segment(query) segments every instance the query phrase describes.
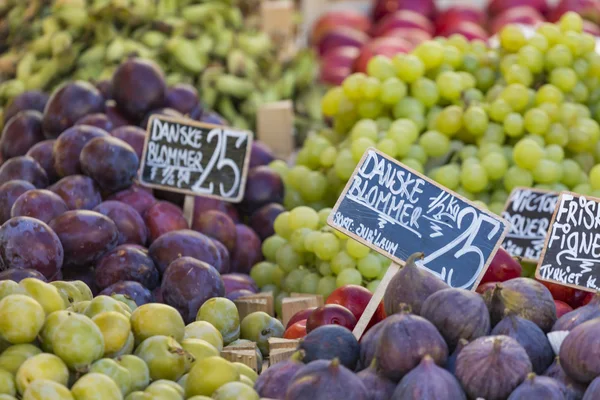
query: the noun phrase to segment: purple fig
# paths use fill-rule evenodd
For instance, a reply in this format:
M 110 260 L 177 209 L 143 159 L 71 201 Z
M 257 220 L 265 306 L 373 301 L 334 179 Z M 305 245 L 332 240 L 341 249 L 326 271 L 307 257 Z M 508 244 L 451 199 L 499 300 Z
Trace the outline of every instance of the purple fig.
M 381 334 L 386 323 L 391 320 L 385 319 L 376 324 L 363 334 L 360 341 L 360 352 L 357 370 L 361 370 L 369 367 L 371 364 L 375 356 L 377 345 L 381 336 Z
M 283 361 L 271 366 L 262 373 L 255 382 L 254 388 L 261 397 L 277 400 L 283 400 L 288 387 L 293 377 L 293 376 L 305 365 L 298 360 L 298 355 L 294 354 L 289 360 Z
M 462 349 L 470 342 L 465 339 L 460 339 L 457 344 L 453 353 L 449 356 L 445 365 L 445 369 L 452 373 L 453 374 L 455 374 L 456 370 L 456 361 L 458 357 L 458 356 L 462 350 Z
M 473 399 L 479 397 L 489 400 L 505 400 L 510 394 L 527 376 L 532 370 L 531 362 L 524 348 L 514 339 L 504 335 L 483 337 L 476 339 L 465 347 L 458 356 L 456 366 L 456 375 L 468 396 Z
M 588 387 L 582 399 L 583 400 L 596 400 L 598 395 L 599 392 L 600 394 L 600 377 L 593 380 Z
M 436 365 L 435 361 L 427 354 L 419 364 L 419 365 L 403 377 L 393 394 L 390 400 L 437 400 L 439 399 L 466 400 L 465 394 L 456 378 L 450 373 L 444 369 Z
M 552 331 L 569 331 L 581 324 L 589 320 L 600 317 L 600 294 L 596 294 L 589 303 L 584 306 L 577 308 L 572 311 L 565 314 L 557 320 L 552 329 Z
M 560 363 L 560 357 L 556 356 L 553 363 L 550 366 L 543 374 L 560 382 L 565 386 L 566 390 L 566 395 L 565 400 L 581 400 L 586 390 L 586 386 L 574 380 L 567 375 L 564 371 Z
M 390 399 L 397 385 L 392 381 L 380 375 L 377 370 L 376 364 L 376 360 L 373 360 L 370 367 L 361 371 L 356 375 L 359 377 L 369 393 L 371 400 L 386 400 Z
M 537 376 L 533 373 L 531 373 L 524 382 L 515 389 L 508 398 L 508 400 L 529 400 L 533 399 L 556 400 L 564 400 L 566 389 L 561 383 L 551 378 L 544 376 Z
M 426 270 L 418 267 L 415 263 L 416 259 L 423 259 L 423 253 L 415 253 L 408 258 L 404 266 L 391 280 L 386 290 L 384 298 L 384 303 L 385 311 L 388 316 L 398 312 L 401 303 L 409 304 L 413 312 L 419 316 L 422 304 L 432 294 L 443 289 L 450 288 L 447 284 Z
M 551 293 L 544 285 L 530 278 L 515 278 L 505 282 L 497 284 L 495 288 L 486 292 L 484 298 L 490 312 L 492 326 L 494 326 L 509 313 L 513 313 L 530 320 L 537 324 L 544 332 L 549 332 L 557 319 L 555 303 Z
M 600 359 L 598 355 L 600 351 L 600 318 L 596 318 L 579 325 L 570 331 L 562 343 L 559 353 L 561 364 L 564 370 L 570 377 L 579 382 L 584 383 L 588 383 L 600 375 Z
M 304 352 L 303 358 L 303 362 L 307 363 L 321 359 L 330 360 L 335 358 L 339 359 L 340 363 L 349 369 L 354 370 L 359 356 L 359 344 L 355 337 L 348 328 L 338 325 L 333 324 L 331 325 L 323 325 L 311 331 L 301 340 L 298 348 Z
M 450 350 L 454 350 L 458 342 L 461 338 L 469 341 L 488 334 L 490 330 L 490 322 L 489 313 L 485 303 L 480 295 L 474 292 L 463 289 L 450 288 L 438 291 L 429 296 L 422 305 L 420 315 L 434 324 L 446 341 Z

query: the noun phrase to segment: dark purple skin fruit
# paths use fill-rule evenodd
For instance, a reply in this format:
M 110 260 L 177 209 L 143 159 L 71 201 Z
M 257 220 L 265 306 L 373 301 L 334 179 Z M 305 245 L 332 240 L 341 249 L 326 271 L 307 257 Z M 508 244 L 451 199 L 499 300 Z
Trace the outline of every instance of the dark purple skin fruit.
M 225 213 L 215 210 L 204 211 L 197 219 L 192 220 L 192 229 L 202 233 L 221 242 L 228 250 L 230 252 L 234 250 L 236 243 L 236 226 L 232 219 Z
M 153 290 L 159 283 L 159 274 L 151 258 L 143 251 L 130 245 L 121 245 L 104 255 L 98 262 L 95 269 L 95 282 L 97 286 L 101 290 L 120 281 L 134 281 L 138 282 L 148 289 Z
M 569 331 L 573 329 L 577 326 L 589 320 L 600 317 L 600 295 L 596 294 L 587 305 L 578 308 L 565 314 L 556 321 L 552 328 L 552 331 Z
M 358 371 L 368 368 L 372 363 L 375 356 L 377 345 L 382 332 L 385 325 L 384 323 L 388 319 L 384 319 L 376 324 L 363 334 L 360 341 L 360 348 L 359 359 L 357 367 Z
M 188 115 L 199 104 L 198 91 L 192 85 L 181 83 L 173 86 L 167 89 L 165 106 L 174 109 L 184 115 Z
M 83 117 L 76 122 L 75 125 L 85 125 L 97 127 L 104 130 L 104 131 L 109 132 L 114 128 L 113 122 L 108 118 L 106 114 L 102 113 L 96 113 L 94 114 L 89 114 Z
M 53 154 L 55 162 L 55 169 L 59 176 L 63 177 L 82 173 L 80 161 L 80 154 L 84 146 L 91 140 L 98 137 L 109 136 L 107 132 L 99 128 L 86 125 L 77 125 L 66 130 L 59 136 L 54 145 Z
M 0 150 L 5 159 L 25 155 L 32 146 L 44 139 L 42 128 L 42 114 L 37 111 L 24 111 L 17 114 L 6 123 L 0 137 Z
M 524 348 L 514 339 L 501 335 L 482 337 L 477 339 L 465 346 L 458 356 L 456 366 L 456 374 L 469 398 L 484 398 L 488 400 L 505 400 L 517 386 L 522 383 L 532 370 L 531 362 Z
M 265 205 L 252 214 L 249 223 L 250 227 L 256 232 L 262 241 L 275 234 L 273 226 L 275 220 L 277 216 L 285 211 L 285 209 L 281 204 L 275 203 L 271 203 L 266 205 Z
M 122 202 L 132 207 L 142 216 L 143 216 L 148 209 L 157 202 L 156 198 L 148 191 L 144 187 L 134 184 L 129 188 L 114 194 L 108 197 L 107 200 L 113 200 Z
M 303 363 L 290 359 L 275 364 L 271 366 L 258 376 L 254 388 L 261 398 L 278 399 L 284 399 L 288 387 L 293 377 L 304 365 Z
M 225 295 L 225 297 L 232 301 L 234 301 L 242 297 L 250 296 L 256 293 L 254 292 L 243 289 L 244 290 L 239 290 L 231 292 Z
M 354 370 L 359 357 L 359 343 L 349 329 L 338 325 L 323 325 L 313 330 L 305 336 L 300 343 L 298 348 L 304 352 L 302 362 L 307 363 L 320 359 L 325 360 L 332 360 L 336 358 L 340 360 L 340 363 L 351 370 Z
M 37 161 L 30 157 L 26 156 L 18 156 L 5 161 L 0 167 L 0 185 L 14 179 L 24 180 L 30 182 L 37 188 L 44 188 L 48 186 L 49 182 L 48 178 L 44 170 Z
M 27 191 L 17 198 L 11 209 L 11 217 L 25 216 L 35 218 L 49 224 L 51 220 L 69 210 L 69 208 L 61 197 L 51 191 L 43 189 L 36 189 Z
M 112 82 L 109 80 L 102 80 L 97 82 L 96 82 L 95 86 L 100 92 L 105 100 L 113 99 L 112 98 Z
M 132 185 L 137 173 L 139 165 L 139 160 L 134 149 L 125 142 L 113 137 L 109 136 L 107 137 L 100 137 L 90 140 L 83 148 L 79 157 L 80 161 L 81 167 L 85 174 L 93 178 L 102 189 L 111 193 L 128 188 Z
M 193 218 L 192 223 L 198 219 L 205 212 L 211 210 L 215 210 L 223 212 L 229 215 L 229 216 L 235 223 L 239 223 L 239 216 L 237 213 L 237 211 L 233 205 L 220 200 L 214 199 L 198 196 L 197 195 L 194 199 Z
M 11 103 L 4 109 L 4 121 L 8 122 L 13 116 L 22 111 L 31 110 L 43 113 L 44 110 L 50 96 L 40 91 L 34 90 L 26 91 L 15 97 Z
M 234 250 L 231 254 L 231 268 L 232 272 L 236 272 L 248 274 L 253 266 L 257 263 L 263 260 L 263 256 L 261 248 L 261 241 L 257 234 L 248 226 L 241 224 L 236 224 L 236 242 Z
M 250 215 L 263 206 L 270 203 L 282 203 L 284 196 L 284 187 L 282 179 L 277 173 L 266 166 L 261 166 L 253 168 L 249 171 L 246 182 L 244 197 L 240 205 L 240 210 L 245 214 Z
M 132 121 L 125 117 L 118 109 L 114 100 L 107 100 L 105 103 L 105 112 L 107 116 L 112 123 L 114 128 L 117 128 L 122 126 L 131 125 Z
M 171 191 L 167 191 L 158 189 L 154 189 L 154 196 L 159 200 L 166 201 L 182 209 L 184 205 L 185 196 L 184 194 L 178 193 Z
M 98 290 L 94 282 L 94 268 L 89 266 L 82 268 L 67 268 L 62 271 L 63 276 L 62 280 L 69 281 L 74 281 L 79 280 L 84 282 L 91 290 L 95 297 L 98 293 Z
M 119 244 L 134 244 L 145 245 L 148 239 L 148 234 L 146 226 L 140 214 L 133 208 L 125 203 L 110 200 L 101 203 L 96 207 L 93 210 L 112 219 L 119 231 Z
M 186 229 L 166 233 L 153 242 L 149 249 L 149 254 L 155 263 L 160 272 L 164 273 L 168 266 L 175 260 L 181 257 L 191 257 L 207 263 L 212 266 L 218 271 L 222 269 L 223 260 L 219 251 L 212 239 L 198 232 Z
M 230 254 L 226 247 L 222 243 L 215 239 L 212 239 L 213 243 L 216 247 L 221 261 L 220 266 L 217 270 L 221 274 L 226 274 L 230 272 L 231 268 L 231 263 Z
M 159 286 L 158 285 L 152 292 L 156 302 L 159 303 L 164 303 L 164 300 L 162 294 L 162 288 Z
M 106 288 L 99 293 L 99 295 L 105 295 L 110 296 L 114 294 L 121 294 L 126 296 L 130 298 L 139 306 L 149 303 L 154 302 L 154 297 L 151 291 L 138 282 L 134 281 L 120 281 Z
M 234 273 L 228 273 L 222 275 L 225 287 L 226 294 L 241 290 L 247 290 L 253 293 L 258 293 L 258 288 L 256 284 L 250 276 L 246 274 Z
M 508 398 L 508 400 L 528 400 L 533 399 L 556 400 L 564 400 L 566 388 L 559 382 L 551 378 L 543 376 L 537 376 L 533 373 L 528 376 L 526 380 L 514 390 Z
M 144 145 L 145 141 L 146 131 L 136 126 L 132 125 L 126 125 L 114 129 L 109 133 L 113 136 L 125 142 L 131 146 L 140 160 L 142 159 Z
M 579 400 L 583 397 L 586 390 L 586 385 L 580 383 L 569 377 L 564 371 L 560 363 L 560 358 L 556 356 L 551 366 L 544 372 L 544 376 L 547 376 L 554 379 L 558 381 L 564 385 L 566 389 L 566 400 Z M 589 386 L 593 385 L 593 383 Z
M 202 114 L 200 116 L 199 121 L 202 122 L 212 124 L 225 126 L 229 126 L 229 122 L 222 116 L 216 112 L 212 111 L 203 110 Z
M 597 355 L 600 350 L 600 319 L 596 318 L 577 326 L 570 332 L 562 343 L 559 353 L 561 365 L 563 369 L 570 377 L 579 382 L 584 383 L 589 383 L 598 376 L 600 376 L 600 359 Z
M 91 178 L 83 175 L 73 175 L 63 178 L 48 188 L 51 191 L 55 193 L 63 199 L 71 211 L 79 209 L 91 210 L 101 203 L 102 197 L 99 188 Z
M 593 380 L 588 387 L 582 399 L 583 400 L 596 400 L 597 398 L 598 393 L 600 393 L 600 377 L 598 377 Z M 566 400 L 570 400 L 572 399 L 568 399 Z
M 154 109 L 147 113 L 140 123 L 140 127 L 145 130 L 148 126 L 148 123 L 151 117 L 155 115 L 157 116 L 161 116 L 180 119 L 185 117 L 183 114 L 176 110 L 171 108 L 164 107 L 162 108 Z
M 361 380 L 368 392 L 371 396 L 371 400 L 386 400 L 390 399 L 397 385 L 393 382 L 383 377 L 377 373 L 375 360 L 370 367 L 359 372 L 357 375 Z
M 52 139 L 48 140 L 45 140 L 37 143 L 30 148 L 26 155 L 36 160 L 45 171 L 50 183 L 55 183 L 58 179 L 58 175 L 55 169 L 54 164 L 53 148 L 55 143 L 56 139 Z
M 23 193 L 35 189 L 35 187 L 29 182 L 21 180 L 12 180 L 0 185 L 0 224 L 2 224 L 11 218 L 11 209 L 16 201 Z
M 195 321 L 198 310 L 206 300 L 215 297 L 223 297 L 225 293 L 223 282 L 217 270 L 205 262 L 189 257 L 181 257 L 170 264 L 164 274 L 161 287 L 163 299 L 165 303 L 179 310 L 186 324 Z
M 466 400 L 467 398 L 457 379 L 450 373 L 444 369 L 436 365 L 435 361 L 427 354 L 416 367 L 406 375 L 402 379 L 392 395 L 391 400 L 434 400 L 441 399 Z
M 46 282 L 48 281 L 44 275 L 38 271 L 33 269 L 22 269 L 12 268 L 0 272 L 0 281 L 7 280 L 11 280 L 17 282 L 17 283 L 24 279 L 29 278 L 35 278 Z
M 257 141 L 253 141 L 251 149 L 249 168 L 253 168 L 258 166 L 267 165 L 271 162 L 277 158 L 274 155 L 271 150 L 265 143 Z
M 64 258 L 63 247 L 56 233 L 45 223 L 36 219 L 28 217 L 17 217 L 9 220 L 0 227 L 0 270 L 5 270 L 9 268 L 26 269 L 35 269 L 44 275 L 47 279 L 51 280 L 60 273 Z
M 89 114 L 104 112 L 104 99 L 100 92 L 90 83 L 81 81 L 75 81 L 64 84 L 53 92 L 44 109 L 43 127 L 46 138 L 51 139 L 58 137 L 61 133 L 72 126 L 81 118 Z
M 69 267 L 83 267 L 91 265 L 96 262 L 106 253 L 116 247 L 118 239 L 118 231 L 116 226 L 110 218 L 96 212 L 84 210 L 77 210 L 73 211 L 67 211 L 50 222 L 50 227 L 56 232 L 63 246 L 65 254 L 65 270 Z
M 126 117 L 139 122 L 149 111 L 163 106 L 165 101 L 166 86 L 163 73 L 157 65 L 147 60 L 135 59 L 129 59 L 121 64 L 114 73 L 112 81 L 113 89 L 113 97 L 116 102 L 119 109 Z
M 462 350 L 469 342 L 465 339 L 460 339 L 454 351 L 448 358 L 444 367 L 447 370 L 454 375 L 456 370 L 456 361 L 458 357 L 458 356 Z
M 151 206 L 144 214 L 144 221 L 148 229 L 150 242 L 153 242 L 160 237 L 168 232 L 188 229 L 187 221 L 184 216 L 182 210 L 178 207 L 168 202 L 160 201 Z

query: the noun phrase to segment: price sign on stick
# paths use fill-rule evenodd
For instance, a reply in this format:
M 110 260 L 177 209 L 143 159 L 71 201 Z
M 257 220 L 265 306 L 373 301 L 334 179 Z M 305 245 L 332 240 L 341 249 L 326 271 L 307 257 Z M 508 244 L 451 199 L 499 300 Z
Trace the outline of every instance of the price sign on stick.
M 453 287 L 475 290 L 493 255 L 508 231 L 508 223 L 501 218 L 479 208 L 474 204 L 375 149 L 367 149 L 331 213 L 328 224 L 393 260 L 395 264 L 391 265 L 354 331 L 355 336 L 360 337 L 381 299 L 389 282 L 399 267 L 413 252 L 424 252 L 425 258 L 418 264 Z
M 557 203 L 559 193 L 537 189 L 518 187 L 513 190 L 507 201 L 502 217 L 510 223 L 510 228 L 502 246 L 512 255 L 521 257 L 525 261 L 537 263 L 543 249 L 548 228 Z
M 190 195 L 210 197 L 232 202 L 239 202 L 243 198 L 252 140 L 251 132 L 215 125 L 200 123 L 187 119 L 176 119 L 153 115 L 149 123 L 140 169 L 139 178 L 141 183 L 147 186 Z
M 546 236 L 545 245 L 536 270 L 536 277 L 542 280 L 592 292 L 600 291 L 600 199 L 582 196 L 574 193 L 562 192 L 559 198 Z

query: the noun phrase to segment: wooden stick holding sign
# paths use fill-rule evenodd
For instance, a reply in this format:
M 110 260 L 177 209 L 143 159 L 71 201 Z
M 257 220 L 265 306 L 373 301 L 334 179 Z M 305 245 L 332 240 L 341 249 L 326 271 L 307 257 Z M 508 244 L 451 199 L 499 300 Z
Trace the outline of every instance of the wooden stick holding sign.
M 508 222 L 485 210 L 479 209 L 476 205 L 375 149 L 369 147 L 363 156 L 329 216 L 327 224 L 389 258 L 393 261 L 355 329 L 356 338 L 360 338 L 384 295 L 388 284 L 399 268 L 412 253 L 421 252 L 427 256 L 418 264 L 452 287 L 475 290 L 494 254 L 504 238 L 508 229 Z
M 262 32 L 265 32 L 278 40 L 281 40 L 287 42 L 291 41 L 294 35 L 294 2 L 287 0 L 263 0 L 260 5 L 261 25 Z
M 259 108 L 257 116 L 257 135 L 258 139 L 268 145 L 276 156 L 285 160 L 292 154 L 294 147 L 294 118 L 293 103 L 288 100 L 277 102 L 264 104 Z

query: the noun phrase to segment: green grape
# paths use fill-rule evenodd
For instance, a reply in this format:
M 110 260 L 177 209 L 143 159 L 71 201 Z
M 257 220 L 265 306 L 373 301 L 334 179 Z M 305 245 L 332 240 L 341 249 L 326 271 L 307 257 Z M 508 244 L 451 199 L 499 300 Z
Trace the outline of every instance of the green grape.
M 362 94 L 361 87 L 363 82 L 366 78 L 366 75 L 362 73 L 354 73 L 345 78 L 342 84 L 343 91 L 346 97 L 351 100 L 360 100 Z
M 304 201 L 313 203 L 319 201 L 324 198 L 327 191 L 327 185 L 328 187 L 327 179 L 325 175 L 318 171 L 311 171 L 305 178 L 305 182 L 300 188 L 299 192 L 301 196 Z
M 540 105 L 545 103 L 560 104 L 564 101 L 564 95 L 562 91 L 557 87 L 551 84 L 546 84 L 539 88 L 536 94 L 536 104 Z
M 291 293 L 294 292 L 300 292 L 302 283 L 305 277 L 308 273 L 308 271 L 304 269 L 294 269 L 283 279 L 282 284 L 282 288 L 286 291 Z
M 549 70 L 562 67 L 568 67 L 572 65 L 573 61 L 573 55 L 569 48 L 563 44 L 557 44 L 550 48 L 546 54 L 546 65 Z
M 533 76 L 531 72 L 527 67 L 517 64 L 513 64 L 509 68 L 504 75 L 506 82 L 510 84 L 514 83 L 518 83 L 522 84 L 526 86 L 530 86 L 533 81 Z
M 379 129 L 376 122 L 370 119 L 363 119 L 356 122 L 351 131 L 350 136 L 353 140 L 358 138 L 363 137 L 370 139 L 374 141 L 377 140 L 378 136 Z
M 431 107 L 437 103 L 439 99 L 439 94 L 437 85 L 434 81 L 424 77 L 417 80 L 411 84 L 411 96 L 420 101 L 427 107 Z
M 425 41 L 420 44 L 413 50 L 413 54 L 417 56 L 423 63 L 425 69 L 430 70 L 436 68 L 440 66 L 444 60 L 444 49 L 443 45 L 437 42 L 433 41 Z
M 533 134 L 540 135 L 544 135 L 548 130 L 550 126 L 550 118 L 543 109 L 537 108 L 532 108 L 527 111 L 524 118 L 524 126 L 527 131 Z
M 561 146 L 554 144 L 549 144 L 545 149 L 545 157 L 550 160 L 556 162 L 562 162 L 565 156 L 563 148 Z
M 581 183 L 572 188 L 573 193 L 574 192 L 583 195 L 589 195 L 591 194 L 593 189 L 592 188 L 591 184 L 587 183 Z
M 379 99 L 383 104 L 388 105 L 394 105 L 404 97 L 407 93 L 407 87 L 405 83 L 396 77 L 395 76 L 386 79 L 383 83 L 382 86 Z
M 517 137 L 521 136 L 524 132 L 524 120 L 521 114 L 514 112 L 510 112 L 506 117 L 503 123 L 505 133 L 509 136 L 513 137 Z
M 331 214 L 332 208 L 327 207 L 320 209 L 318 212 L 319 220 L 319 224 L 320 226 L 324 226 L 327 225 L 327 220 Z
M 276 261 L 277 265 L 281 268 L 287 273 L 297 268 L 305 262 L 303 253 L 296 252 L 290 243 L 286 243 L 277 250 L 276 257 Z
M 454 69 L 458 68 L 462 65 L 463 59 L 461 51 L 457 48 L 453 46 L 444 46 L 444 64 L 451 66 Z
M 509 168 L 506 173 L 504 177 L 504 187 L 508 192 L 512 191 L 516 187 L 531 187 L 533 184 L 533 177 L 530 171 L 527 170 L 515 165 Z
M 275 220 L 273 227 L 276 234 L 281 237 L 285 239 L 289 239 L 291 235 L 292 231 L 290 224 L 290 212 L 286 211 L 278 215 Z
M 275 160 L 268 164 L 271 169 L 278 173 L 281 178 L 285 179 L 289 171 L 289 168 L 287 164 L 282 160 Z
M 328 276 L 332 275 L 331 265 L 330 262 L 325 261 L 322 261 L 318 262 L 318 269 L 319 273 L 323 276 Z
M 332 88 L 326 92 L 321 101 L 321 109 L 324 115 L 329 117 L 333 117 L 338 113 L 341 100 L 344 96 L 344 90 L 340 87 Z
M 483 143 L 493 143 L 502 144 L 505 142 L 506 136 L 502 126 L 496 123 L 490 122 L 486 130 L 482 137 L 477 138 L 477 142 L 480 146 Z
M 477 83 L 478 94 L 481 96 L 476 99 L 479 102 L 483 101 L 484 97 L 482 91 L 486 91 L 494 85 L 496 77 L 496 73 L 493 68 L 487 67 L 483 67 L 475 70 L 475 76 Z
M 336 277 L 332 276 L 325 276 L 320 279 L 319 282 L 317 289 L 317 294 L 323 296 L 323 298 L 326 298 L 337 288 L 336 283 Z
M 456 164 L 449 164 L 439 168 L 433 173 L 431 177 L 437 182 L 446 187 L 452 190 L 456 189 L 459 185 L 460 181 L 460 167 Z
M 346 243 L 345 249 L 348 254 L 352 257 L 358 259 L 365 257 L 370 252 L 370 248 L 361 243 L 353 239 L 349 239 Z
M 530 37 L 528 42 L 529 44 L 542 52 L 546 52 L 549 47 L 549 43 L 548 40 L 545 36 L 540 33 L 536 32 Z
M 514 83 L 509 85 L 502 90 L 500 94 L 500 98 L 504 100 L 510 105 L 513 110 L 519 112 L 523 110 L 528 106 L 529 102 L 529 96 L 528 87 L 518 83 Z
M 494 143 L 483 143 L 478 150 L 476 155 L 479 159 L 483 159 L 484 157 L 490 153 L 497 152 L 502 152 L 502 148 L 503 147 L 498 144 Z
M 427 163 L 428 158 L 427 154 L 422 146 L 418 144 L 413 144 L 415 145 L 411 145 L 405 158 L 409 158 L 414 159 L 421 163 L 423 165 Z
M 546 143 L 553 145 L 557 145 L 563 147 L 567 145 L 569 139 L 569 135 L 567 130 L 562 124 L 556 123 L 550 124 L 550 126 L 548 131 L 545 136 Z
M 321 276 L 316 273 L 308 273 L 303 279 L 301 283 L 300 292 L 305 293 L 316 294 Z
M 301 253 L 307 251 L 305 244 L 305 239 L 307 235 L 315 231 L 309 228 L 301 228 L 294 231 L 290 238 L 290 243 L 292 247 L 296 252 Z
M 272 277 L 274 273 L 277 268 L 277 265 L 270 262 L 264 261 L 258 263 L 253 266 L 250 272 L 251 277 L 256 283 L 260 288 L 267 285 L 274 283 Z
M 466 129 L 470 133 L 475 136 L 482 136 L 486 131 L 488 127 L 489 119 L 487 114 L 483 108 L 478 106 L 470 106 L 465 112 L 463 118 L 463 123 Z
M 579 33 L 583 31 L 583 21 L 581 16 L 577 12 L 569 11 L 562 15 L 558 23 L 558 25 L 563 33 L 571 31 L 575 32 L 579 32 Z
M 460 181 L 464 189 L 465 189 L 473 193 L 478 193 L 485 189 L 488 183 L 488 179 L 486 171 L 482 165 L 478 163 L 471 163 L 469 164 L 464 164 L 461 169 L 460 176 Z
M 361 285 L 362 281 L 362 277 L 361 273 L 357 270 L 353 269 L 346 269 L 341 271 L 336 278 L 336 287 L 340 287 L 348 285 Z
M 518 56 L 519 64 L 527 68 L 534 73 L 538 73 L 542 71 L 544 67 L 544 53 L 532 45 L 528 44 L 519 49 Z
M 415 81 L 424 75 L 425 69 L 425 65 L 421 59 L 415 55 L 411 54 L 398 54 L 392 58 L 392 62 L 394 66 L 396 71 L 396 75 L 402 80 L 407 83 L 411 83 Z
M 448 100 L 455 100 L 459 99 L 463 89 L 463 83 L 460 75 L 451 71 L 447 71 L 437 75 L 436 82 L 440 96 Z
M 550 83 L 554 85 L 566 93 L 572 91 L 577 83 L 577 75 L 573 69 L 560 67 L 561 68 L 556 68 L 551 71 L 549 79 Z
M 370 59 L 367 65 L 367 74 L 370 76 L 375 77 L 382 81 L 384 81 L 392 77 L 395 77 L 395 69 L 392 61 L 388 58 L 382 55 L 376 55 Z
M 510 52 L 516 52 L 522 47 L 526 44 L 526 39 L 524 34 L 522 30 L 519 26 L 510 24 L 504 27 L 500 32 L 499 36 L 500 44 L 502 48 Z
M 330 260 L 338 253 L 340 246 L 340 241 L 334 234 L 327 232 L 321 234 L 318 241 L 313 245 L 314 249 L 314 253 L 322 260 Z
M 381 280 L 376 279 L 378 280 L 374 280 L 368 283 L 366 287 L 371 293 L 375 293 L 375 292 L 381 281 Z
M 503 177 L 508 169 L 508 163 L 506 159 L 502 153 L 498 152 L 491 152 L 482 158 L 481 164 L 485 171 L 489 179 L 493 180 L 497 180 Z
M 547 40 L 549 45 L 553 45 L 559 42 L 561 38 L 562 34 L 558 26 L 554 24 L 545 22 L 539 25 L 537 29 L 537 32 L 544 36 Z
M 352 257 L 345 251 L 340 251 L 331 259 L 330 264 L 331 271 L 335 274 L 339 274 L 342 270 L 347 269 L 356 269 L 356 260 Z
M 296 165 L 290 169 L 287 176 L 287 180 L 292 187 L 297 191 L 302 186 L 305 176 L 310 173 L 310 169 L 303 165 Z
M 295 208 L 289 212 L 289 217 L 288 221 L 290 229 L 294 231 L 301 228 L 316 229 L 319 223 L 319 217 L 317 211 L 316 211 L 309 207 L 302 206 Z
M 462 161 L 464 161 L 470 158 L 476 158 L 478 155 L 478 150 L 476 146 L 474 145 L 467 145 L 460 149 L 459 152 L 459 156 Z
M 276 253 L 279 248 L 287 242 L 285 239 L 278 235 L 274 235 L 267 238 L 263 241 L 261 249 L 263 254 L 268 261 L 275 262 L 276 258 Z
M 496 191 L 495 189 L 490 198 L 490 201 L 504 204 L 508 198 L 508 194 L 504 189 L 500 188 L 496 189 Z
M 357 269 L 364 278 L 369 279 L 373 279 L 379 276 L 381 269 L 381 263 L 378 257 L 373 254 L 368 254 L 368 255 L 358 260 L 357 265 Z
M 419 144 L 429 157 L 439 157 L 445 155 L 450 149 L 450 142 L 449 138 L 445 135 L 437 131 L 428 131 L 421 135 L 419 139 Z
M 586 103 L 589 97 L 589 91 L 588 89 L 583 82 L 579 81 L 571 91 L 571 95 L 572 95 L 574 100 L 579 103 Z
M 589 182 L 593 189 L 596 190 L 600 190 L 600 164 L 597 164 L 590 170 L 589 175 Z
M 394 118 L 399 119 L 404 118 L 408 118 L 412 120 L 416 123 L 415 118 L 417 116 L 424 117 L 425 112 L 425 108 L 423 104 L 415 98 L 408 96 L 403 98 L 394 106 L 392 111 Z
M 366 150 L 371 147 L 376 147 L 375 142 L 367 138 L 359 138 L 352 141 L 351 149 L 353 160 L 356 162 L 360 161 Z
M 551 160 L 546 159 L 542 159 L 537 165 L 533 172 L 532 172 L 534 180 L 539 183 L 544 183 L 548 184 L 557 182 L 561 179 L 562 175 L 562 171 L 561 164 Z
M 379 131 L 384 131 L 388 129 L 393 121 L 389 117 L 385 116 L 386 117 L 381 117 L 377 118 L 376 122 L 378 127 Z
M 526 138 L 519 141 L 514 147 L 514 160 L 517 165 L 518 166 L 524 169 L 533 170 L 537 165 L 543 157 L 544 153 L 543 149 L 540 145 L 530 138 Z
M 361 89 L 363 100 L 374 100 L 378 98 L 380 94 L 381 90 L 381 82 L 377 78 L 373 77 L 366 77 L 362 82 Z
M 577 162 L 571 159 L 564 159 L 562 162 L 563 175 L 561 181 L 564 184 L 570 188 L 574 187 L 580 183 L 581 173 L 583 172 L 581 168 Z
M 424 168 L 422 164 L 417 160 L 408 158 L 405 158 L 401 160 L 402 163 L 408 167 L 420 173 L 424 173 Z
M 436 127 L 437 131 L 442 133 L 448 136 L 452 136 L 458 132 L 462 128 L 463 116 L 463 112 L 460 106 L 450 106 L 443 109 L 438 116 L 436 120 Z
M 354 159 L 352 155 L 352 151 L 349 149 L 344 149 L 338 152 L 338 157 L 335 162 L 334 167 L 337 176 L 344 181 L 347 181 L 351 177 L 353 173 L 357 163 Z

